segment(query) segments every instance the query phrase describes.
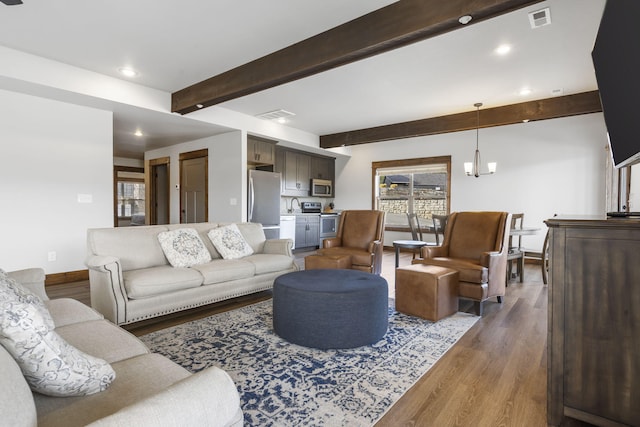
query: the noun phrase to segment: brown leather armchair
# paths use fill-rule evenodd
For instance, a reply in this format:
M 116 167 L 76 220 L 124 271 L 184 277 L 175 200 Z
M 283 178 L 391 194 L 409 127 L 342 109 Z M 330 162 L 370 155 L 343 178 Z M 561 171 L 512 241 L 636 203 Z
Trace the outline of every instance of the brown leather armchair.
M 385 212 L 374 210 L 344 210 L 341 215 L 336 237 L 323 240 L 323 247 L 317 251 L 318 255 L 351 255 L 351 268 L 376 274 L 381 274 L 383 250 L 383 237 Z
M 506 212 L 458 212 L 450 214 L 445 231 L 443 244 L 439 246 L 429 246 L 421 248 L 421 257 L 412 262 L 451 268 L 459 272 L 459 297 L 474 300 L 477 315 L 482 315 L 482 303 L 490 297 L 497 297 L 498 303 L 502 302 L 501 297 L 505 295 L 506 270 L 508 249 L 509 229 L 511 221 L 511 215 Z

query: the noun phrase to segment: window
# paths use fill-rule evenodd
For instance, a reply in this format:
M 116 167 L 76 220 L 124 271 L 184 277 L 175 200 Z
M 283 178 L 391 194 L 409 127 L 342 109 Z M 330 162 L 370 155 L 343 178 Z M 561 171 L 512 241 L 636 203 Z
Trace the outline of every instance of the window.
M 145 186 L 144 182 L 135 182 L 118 180 L 118 218 L 129 218 L 135 215 L 144 215 L 145 209 Z
M 375 208 L 386 212 L 386 228 L 401 227 L 407 227 L 407 213 L 417 213 L 421 226 L 432 224 L 432 214 L 445 215 L 449 214 L 450 202 L 450 174 L 451 160 L 450 156 L 378 162 L 372 164 L 373 171 Z
M 145 186 L 143 169 L 139 168 L 121 167 L 115 167 L 115 222 L 116 226 L 125 226 L 133 224 L 137 225 L 141 225 L 145 223 Z

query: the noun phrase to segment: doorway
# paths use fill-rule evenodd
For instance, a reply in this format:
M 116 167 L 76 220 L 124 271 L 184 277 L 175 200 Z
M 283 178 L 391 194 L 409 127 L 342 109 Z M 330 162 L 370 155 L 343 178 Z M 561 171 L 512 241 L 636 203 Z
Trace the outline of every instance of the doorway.
M 201 150 L 180 154 L 180 223 L 191 223 L 206 222 L 208 219 L 208 149 Z
M 149 189 L 149 203 L 147 209 L 149 213 L 149 225 L 170 224 L 170 192 L 169 169 L 170 157 L 163 158 L 155 159 L 150 160 L 147 165 Z

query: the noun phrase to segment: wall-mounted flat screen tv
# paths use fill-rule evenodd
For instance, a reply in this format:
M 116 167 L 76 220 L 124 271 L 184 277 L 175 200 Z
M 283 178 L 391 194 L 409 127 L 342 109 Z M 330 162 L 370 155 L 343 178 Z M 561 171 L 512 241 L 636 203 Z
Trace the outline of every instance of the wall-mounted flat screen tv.
M 592 57 L 614 164 L 618 168 L 640 162 L 640 23 L 640 0 L 607 0 L 592 53 Z

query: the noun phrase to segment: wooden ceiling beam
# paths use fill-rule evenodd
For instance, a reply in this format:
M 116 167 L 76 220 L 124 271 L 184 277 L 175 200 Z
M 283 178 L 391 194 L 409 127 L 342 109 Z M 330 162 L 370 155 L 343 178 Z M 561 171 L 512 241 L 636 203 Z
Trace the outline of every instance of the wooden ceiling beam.
M 423 136 L 462 131 L 473 129 L 477 128 L 477 112 L 473 111 L 388 125 L 320 136 L 320 148 L 331 148 Z M 532 101 L 492 108 L 480 109 L 480 128 L 499 126 L 520 123 L 526 120 L 533 121 L 551 119 L 591 113 L 601 112 L 602 108 L 598 90 L 577 94 Z
M 544 0 L 400 0 L 394 3 L 295 44 L 173 93 L 172 98 L 172 111 L 184 114 L 197 110 L 199 105 L 206 107 L 296 80 L 436 36 L 463 27 L 457 20 L 464 15 L 471 15 L 473 19 L 470 25 Z

